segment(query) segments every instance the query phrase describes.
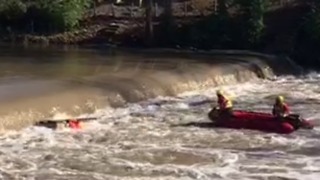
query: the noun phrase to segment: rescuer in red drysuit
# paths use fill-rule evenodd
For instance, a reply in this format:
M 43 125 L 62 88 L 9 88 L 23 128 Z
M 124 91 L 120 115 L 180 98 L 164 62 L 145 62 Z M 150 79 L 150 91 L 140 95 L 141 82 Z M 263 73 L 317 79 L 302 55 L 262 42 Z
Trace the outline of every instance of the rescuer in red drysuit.
M 225 95 L 224 95 L 223 91 L 219 90 L 216 93 L 218 101 L 217 100 L 218 105 L 219 115 L 224 118 L 230 118 L 232 115 L 232 109 L 233 105 L 231 100 Z
M 288 105 L 284 102 L 284 97 L 282 96 L 278 96 L 275 101 L 275 104 L 273 105 L 272 114 L 278 118 L 282 119 L 287 116 L 289 115 L 289 109 Z
M 68 124 L 71 129 L 81 129 L 81 125 L 80 121 L 79 121 L 75 119 L 72 119 L 68 121 Z

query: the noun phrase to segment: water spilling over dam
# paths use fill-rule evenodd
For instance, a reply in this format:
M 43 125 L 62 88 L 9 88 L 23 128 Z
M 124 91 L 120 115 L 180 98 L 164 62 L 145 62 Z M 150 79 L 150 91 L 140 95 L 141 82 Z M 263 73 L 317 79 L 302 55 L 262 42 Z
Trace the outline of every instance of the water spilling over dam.
M 196 90 L 226 84 L 233 84 L 261 78 L 271 78 L 276 73 L 296 73 L 300 70 L 288 60 L 274 56 L 240 51 L 219 51 L 202 53 L 178 52 L 164 50 L 140 52 L 136 51 L 91 50 L 67 49 L 56 49 L 22 48 L 13 50 L 5 46 L 0 53 L 2 78 L 0 83 L 0 115 L 2 119 L 0 123 L 3 129 L 25 127 L 40 119 L 51 117 L 58 112 L 62 112 L 74 115 L 93 112 L 98 108 L 107 106 L 118 107 L 126 104 L 160 96 L 174 96 L 185 91 Z
M 283 135 L 246 130 L 238 130 L 185 125 L 191 122 L 200 123 L 208 123 L 207 113 L 213 105 L 208 100 L 215 100 L 215 90 L 222 87 L 233 98 L 235 108 L 255 111 L 270 112 L 275 95 L 284 95 L 293 112 L 317 122 L 320 115 L 318 111 L 320 102 L 319 87 L 320 75 L 316 73 L 295 75 L 301 73 L 301 69 L 289 61 L 278 57 L 239 51 L 209 52 L 198 54 L 175 52 L 162 50 L 150 52 L 129 51 L 101 51 L 70 49 L 8 49 L 2 48 L 0 93 L 1 105 L 1 124 L 4 131 L 0 137 L 0 179 L 93 179 L 98 180 L 107 179 L 230 179 L 270 180 L 277 179 L 314 180 L 319 178 L 319 152 L 320 145 L 318 139 L 320 132 L 318 126 L 313 130 L 299 130 L 289 135 Z M 55 130 L 30 125 L 41 118 L 56 116 L 60 111 L 72 115 L 77 115 L 98 117 L 97 121 L 85 122 L 83 129 L 76 131 L 68 129 Z

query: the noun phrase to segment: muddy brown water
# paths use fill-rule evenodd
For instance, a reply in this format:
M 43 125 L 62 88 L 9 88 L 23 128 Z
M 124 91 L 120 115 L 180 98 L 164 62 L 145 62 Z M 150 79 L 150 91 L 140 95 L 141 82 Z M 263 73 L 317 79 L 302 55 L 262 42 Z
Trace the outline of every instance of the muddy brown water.
M 40 119 L 51 118 L 56 112 L 65 112 L 73 116 L 85 113 L 93 112 L 97 109 L 105 106 L 118 107 L 131 102 L 136 102 L 159 96 L 173 96 L 181 92 L 223 84 L 244 82 L 250 79 L 265 77 L 273 74 L 270 64 L 273 60 L 267 60 L 256 55 L 249 55 L 245 52 L 235 53 L 218 53 L 214 54 L 186 53 L 161 50 L 153 51 L 132 50 L 128 51 L 105 48 L 100 49 L 68 47 L 53 47 L 49 48 L 9 46 L 2 45 L 0 52 L 0 108 L 1 126 L 5 129 L 25 127 Z
M 240 179 L 257 180 L 291 179 L 298 180 L 317 180 L 319 176 L 319 127 L 311 131 L 300 130 L 289 135 L 281 135 L 256 131 L 224 129 L 201 126 L 209 121 L 206 115 L 212 104 L 204 102 L 215 99 L 216 88 L 223 88 L 234 100 L 235 108 L 257 111 L 269 112 L 275 95 L 281 94 L 285 96 L 293 112 L 297 113 L 308 119 L 318 120 L 319 116 L 319 74 L 313 73 L 302 76 L 272 76 L 279 73 L 276 68 L 290 71 L 290 62 L 273 61 L 271 56 L 251 55 L 246 52 L 239 53 L 229 52 L 200 55 L 183 54 L 164 51 L 146 51 L 136 50 L 124 51 L 105 49 L 98 50 L 71 48 L 37 48 L 1 47 L 0 54 L 1 77 L 0 82 L 0 100 L 1 124 L 4 130 L 0 137 L 0 179 L 35 179 L 70 180 L 91 179 L 96 180 L 115 179 L 211 179 L 236 180 Z M 30 125 L 43 117 L 55 117 L 60 113 L 98 117 L 97 121 L 86 122 L 82 129 L 77 131 L 67 129 L 53 130 Z M 185 126 L 191 122 L 199 126 Z

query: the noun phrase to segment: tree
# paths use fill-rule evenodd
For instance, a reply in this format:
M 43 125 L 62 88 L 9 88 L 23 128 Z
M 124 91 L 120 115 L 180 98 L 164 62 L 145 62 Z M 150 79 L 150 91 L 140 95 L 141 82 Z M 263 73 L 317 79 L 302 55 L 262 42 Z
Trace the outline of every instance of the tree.
M 319 67 L 320 57 L 319 47 L 320 45 L 320 2 L 317 0 L 307 0 L 307 2 L 309 6 L 309 11 L 306 16 L 305 15 L 304 21 L 296 38 L 296 42 L 294 52 L 293 50 L 292 56 L 296 59 L 298 63 L 300 63 L 305 66 L 308 66 L 312 68 Z
M 245 40 L 250 44 L 254 45 L 259 42 L 263 34 L 264 28 L 265 28 L 264 23 L 264 14 L 266 10 L 267 5 L 267 1 L 265 0 L 235 0 L 235 2 L 239 5 L 240 9 L 240 14 L 242 15 L 243 25 L 243 34 L 244 40 Z
M 191 0 L 191 4 L 192 8 L 198 11 L 199 11 L 200 15 L 203 16 L 205 15 L 206 10 L 210 7 L 211 3 L 209 0 Z
M 228 10 L 227 12 L 228 4 L 232 1 L 230 0 L 216 0 L 217 4 L 217 14 L 221 16 L 228 16 Z
M 145 24 L 146 31 L 146 35 L 147 45 L 150 46 L 153 42 L 153 0 L 147 0 L 146 7 L 146 26 Z
M 312 39 L 316 40 L 320 40 L 320 2 L 315 0 L 309 0 L 309 3 L 310 11 L 305 19 L 304 28 L 306 32 L 309 36 Z
M 66 1 L 66 0 L 62 1 L 58 0 L 49 0 L 51 1 L 47 3 L 50 4 L 48 11 L 52 13 L 52 15 L 56 21 L 56 25 L 59 29 L 66 30 L 70 30 L 76 26 L 78 25 L 79 21 L 83 16 L 85 11 L 90 5 L 91 1 L 87 0 L 70 0 Z
M 0 3 L 0 24 L 1 24 L 3 29 L 9 30 L 11 33 L 12 29 L 19 29 L 20 24 L 19 21 L 21 20 L 25 13 L 27 9 L 27 8 L 26 4 L 25 4 L 19 0 L 1 0 Z
M 0 0 L 0 22 L 1 26 L 7 29 L 12 29 L 16 31 L 27 31 L 31 29 L 31 33 L 34 31 L 40 33 L 55 32 L 59 32 L 73 29 L 78 25 L 84 14 L 86 10 L 90 5 L 91 0 L 27 0 Z
M 161 24 L 162 24 L 162 28 L 161 28 L 163 32 L 166 36 L 166 38 L 165 43 L 172 44 L 174 41 L 174 37 L 175 25 L 172 8 L 172 0 L 164 0 L 164 8 L 165 6 L 164 15 Z

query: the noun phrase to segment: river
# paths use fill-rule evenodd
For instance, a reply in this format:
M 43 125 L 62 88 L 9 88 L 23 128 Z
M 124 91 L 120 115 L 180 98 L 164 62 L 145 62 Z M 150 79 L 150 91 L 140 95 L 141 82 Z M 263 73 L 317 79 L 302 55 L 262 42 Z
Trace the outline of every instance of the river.
M 320 144 L 319 140 L 320 132 L 318 126 L 313 130 L 300 130 L 288 135 L 283 135 L 246 130 L 236 130 L 216 128 L 208 128 L 199 125 L 209 122 L 206 115 L 212 106 L 208 103 L 200 103 L 211 99 L 215 100 L 215 90 L 222 87 L 234 100 L 235 108 L 242 109 L 269 112 L 275 96 L 279 94 L 284 95 L 292 110 L 306 118 L 317 121 L 320 115 L 318 111 L 320 107 L 320 75 L 316 73 L 311 73 L 301 76 L 278 76 L 272 80 L 254 79 L 244 82 L 227 84 L 216 87 L 212 86 L 205 86 L 178 93 L 173 96 L 162 95 L 143 100 L 127 102 L 119 106 L 113 106 L 105 105 L 92 111 L 82 111 L 82 116 L 96 116 L 98 120 L 85 123 L 82 130 L 72 130 L 68 129 L 54 130 L 42 127 L 29 126 L 19 130 L 6 130 L 0 137 L 0 175 L 1 179 L 95 179 L 224 179 L 281 180 L 285 179 L 316 180 L 320 175 Z M 53 75 L 42 69 L 38 71 L 28 69 L 25 64 L 21 74 L 17 73 L 20 82 L 22 77 L 46 76 L 46 82 L 66 77 L 85 76 L 74 73 L 65 76 L 58 72 Z M 7 81 L 17 81 L 9 72 L 20 72 L 15 68 L 11 68 L 3 77 Z M 184 126 L 191 122 L 195 122 L 200 126 Z M 51 69 L 58 66 L 50 66 Z M 93 72 L 87 71 L 88 75 Z

